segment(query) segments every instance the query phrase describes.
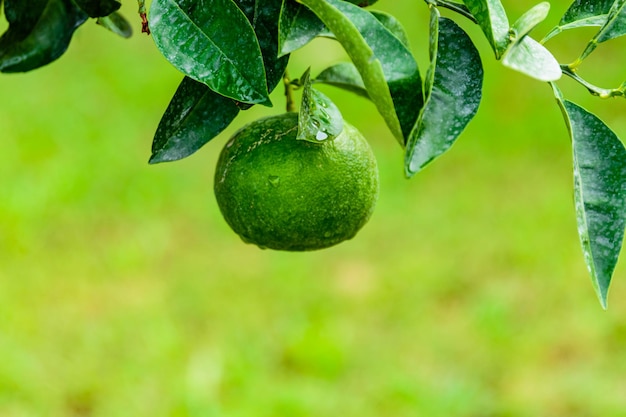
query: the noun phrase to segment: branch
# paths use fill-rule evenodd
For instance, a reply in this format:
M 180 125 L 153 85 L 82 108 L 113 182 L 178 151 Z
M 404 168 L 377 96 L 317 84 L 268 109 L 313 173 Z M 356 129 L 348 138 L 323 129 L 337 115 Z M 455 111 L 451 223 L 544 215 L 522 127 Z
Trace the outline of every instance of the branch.
M 614 97 L 626 97 L 626 80 L 619 88 L 609 89 L 598 87 L 588 82 L 578 75 L 575 71 L 570 65 L 561 65 L 561 69 L 563 73 L 576 81 L 585 87 L 593 95 L 604 99 Z

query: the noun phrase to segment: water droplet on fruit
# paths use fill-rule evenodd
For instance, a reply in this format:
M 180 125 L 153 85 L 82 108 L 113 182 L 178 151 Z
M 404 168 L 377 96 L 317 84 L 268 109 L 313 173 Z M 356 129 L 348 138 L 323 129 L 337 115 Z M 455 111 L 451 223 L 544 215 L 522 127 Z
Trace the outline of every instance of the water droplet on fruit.
M 270 175 L 269 177 L 268 175 L 268 180 L 271 186 L 275 187 L 279 187 L 280 185 L 280 177 L 274 175 Z
M 328 134 L 324 133 L 326 132 L 318 131 L 315 138 L 319 141 L 322 141 L 328 138 Z

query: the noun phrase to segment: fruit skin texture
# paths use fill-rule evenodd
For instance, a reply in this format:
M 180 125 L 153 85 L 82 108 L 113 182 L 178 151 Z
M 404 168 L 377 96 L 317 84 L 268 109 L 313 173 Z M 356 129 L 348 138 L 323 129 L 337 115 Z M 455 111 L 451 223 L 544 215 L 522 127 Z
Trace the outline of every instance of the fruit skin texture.
M 220 155 L 214 177 L 214 192 L 220 209 L 227 223 L 245 242 L 255 244 L 262 248 L 291 251 L 304 251 L 326 248 L 353 237 L 370 218 L 378 196 L 378 171 L 375 158 L 365 138 L 353 127 L 344 122 L 344 131 L 333 140 L 316 143 L 296 139 L 298 127 L 298 114 L 286 113 L 256 121 L 242 128 L 227 142 Z

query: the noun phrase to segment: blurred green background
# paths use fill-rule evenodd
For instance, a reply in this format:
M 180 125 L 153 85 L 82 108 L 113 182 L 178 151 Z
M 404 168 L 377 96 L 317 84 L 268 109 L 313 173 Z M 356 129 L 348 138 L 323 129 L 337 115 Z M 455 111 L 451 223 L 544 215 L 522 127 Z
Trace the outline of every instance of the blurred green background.
M 187 160 L 154 166 L 147 165 L 152 135 L 181 77 L 157 52 L 150 38 L 138 33 L 129 40 L 118 38 L 90 22 L 79 29 L 67 53 L 53 64 L 28 74 L 0 75 L 0 416 L 5 417 L 149 417 L 312 417 L 336 415 L 346 417 L 534 417 L 623 416 L 626 410 L 626 269 L 621 261 L 616 271 L 607 312 L 602 310 L 594 294 L 579 246 L 573 209 L 570 147 L 567 132 L 549 87 L 505 68 L 495 61 L 481 32 L 459 17 L 481 50 L 486 74 L 483 102 L 477 116 L 450 152 L 410 181 L 403 178 L 402 152 L 369 102 L 329 87 L 324 89 L 339 105 L 345 117 L 369 138 L 380 164 L 381 194 L 375 215 L 356 238 L 333 248 L 313 253 L 279 253 L 245 245 L 223 222 L 212 193 L 212 177 L 217 155 L 230 134 L 247 122 L 282 111 L 284 103 L 280 88 L 273 95 L 274 109 L 256 107 L 240 115 L 228 130 Z M 397 15 L 406 26 L 423 72 L 427 62 L 427 7 L 420 1 L 381 0 L 376 7 Z M 618 86 L 625 74 L 624 40 L 602 44 L 580 71 L 603 87 Z M 559 83 L 566 96 L 601 116 L 621 137 L 626 137 L 625 100 L 600 101 L 567 79 Z M 314 73 L 344 58 L 340 48 L 329 40 L 320 40 L 293 55 L 290 71 L 296 76 L 310 65 Z M 573 61 L 594 31 L 582 30 L 552 40 L 549 44 L 561 62 Z M 537 31 L 541 37 L 568 7 L 566 1 L 553 1 L 550 17 Z M 512 21 L 535 3 L 504 1 Z M 135 2 L 126 1 L 122 12 L 139 28 Z

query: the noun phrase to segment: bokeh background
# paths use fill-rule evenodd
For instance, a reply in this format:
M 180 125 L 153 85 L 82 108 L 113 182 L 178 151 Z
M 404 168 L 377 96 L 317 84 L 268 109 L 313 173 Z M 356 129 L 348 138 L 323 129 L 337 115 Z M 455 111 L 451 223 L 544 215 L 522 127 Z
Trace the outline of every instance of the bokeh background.
M 56 63 L 27 74 L 0 75 L 0 416 L 7 417 L 287 417 L 386 417 L 536 417 L 623 416 L 626 410 L 626 271 L 623 260 L 617 267 L 607 312 L 602 310 L 594 294 L 578 243 L 572 197 L 571 151 L 567 131 L 549 87 L 497 64 L 481 32 L 458 16 L 481 50 L 486 73 L 484 95 L 479 113 L 451 151 L 410 181 L 403 178 L 403 153 L 369 102 L 327 86 L 322 89 L 338 103 L 346 118 L 369 138 L 380 165 L 381 193 L 375 215 L 355 239 L 330 249 L 309 253 L 275 253 L 244 244 L 224 223 L 212 194 L 212 177 L 217 155 L 230 134 L 250 120 L 284 111 L 281 89 L 273 93 L 274 109 L 256 107 L 240 115 L 225 132 L 187 160 L 153 166 L 147 165 L 153 131 L 182 77 L 159 55 L 150 38 L 137 32 L 130 40 L 121 39 L 90 22 L 79 29 L 67 53 Z M 428 9 L 422 1 L 380 0 L 376 8 L 393 13 L 405 24 L 423 72 L 427 65 Z M 626 71 L 623 39 L 602 45 L 580 71 L 605 87 L 620 85 Z M 625 100 L 600 101 L 569 80 L 558 82 L 566 96 L 601 116 L 622 138 L 626 137 Z M 290 70 L 296 76 L 311 65 L 313 74 L 346 57 L 333 41 L 319 40 L 293 55 Z M 578 30 L 548 43 L 561 62 L 573 61 L 594 31 Z M 567 1 L 552 1 L 551 17 L 536 30 L 541 38 L 567 8 Z M 535 3 L 528 1 L 504 1 L 512 21 Z M 122 12 L 139 28 L 135 2 L 126 1 Z

